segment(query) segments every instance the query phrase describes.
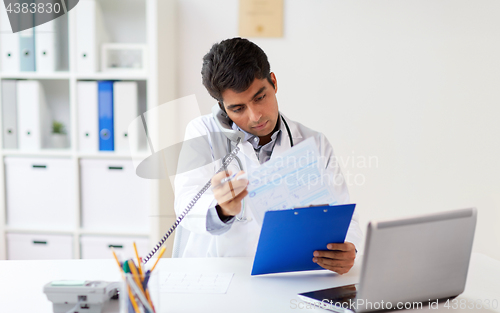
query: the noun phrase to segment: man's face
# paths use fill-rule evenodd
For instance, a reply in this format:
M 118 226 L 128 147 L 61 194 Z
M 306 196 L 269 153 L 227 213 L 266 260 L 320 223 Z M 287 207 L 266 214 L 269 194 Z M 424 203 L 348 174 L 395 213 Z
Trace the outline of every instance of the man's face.
M 264 137 L 271 134 L 275 127 L 278 119 L 278 105 L 276 97 L 277 87 L 277 82 L 274 73 L 271 73 L 271 79 L 276 87 L 274 88 L 267 79 L 255 79 L 248 89 L 240 93 L 234 91 L 229 89 L 222 93 L 223 103 L 227 114 L 231 120 L 243 130 L 259 137 Z

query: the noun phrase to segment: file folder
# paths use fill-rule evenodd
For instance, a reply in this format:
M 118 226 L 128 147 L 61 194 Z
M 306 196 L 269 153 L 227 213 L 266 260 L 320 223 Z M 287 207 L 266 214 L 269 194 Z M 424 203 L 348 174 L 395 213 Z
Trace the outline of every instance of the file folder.
M 8 149 L 18 149 L 17 118 L 17 85 L 15 80 L 2 80 L 2 116 L 3 138 L 3 148 Z
M 104 24 L 101 10 L 98 2 L 94 0 L 81 0 L 75 9 L 76 29 L 76 68 L 78 72 L 98 72 L 100 49 L 102 43 L 108 41 L 108 36 Z
M 114 115 L 113 110 L 113 81 L 98 81 L 98 104 L 99 126 L 99 150 L 104 151 L 114 151 L 114 124 L 113 119 Z
M 51 120 L 45 99 L 45 94 L 42 84 L 38 81 L 24 81 L 22 80 L 17 82 L 18 121 L 19 149 L 24 150 L 38 150 L 47 146 L 47 142 L 50 134 L 50 128 Z
M 326 246 L 330 243 L 343 243 L 345 239 L 356 204 L 346 204 L 348 205 L 323 206 L 266 212 L 265 215 L 253 264 L 252 275 L 298 271 L 318 270 L 323 268 L 312 261 L 314 250 L 327 250 Z
M 12 73 L 19 72 L 20 68 L 20 52 L 19 33 L 13 33 L 9 18 L 4 5 L 0 5 L 1 16 L 0 17 L 0 37 L 1 69 L 3 72 Z
M 131 124 L 138 115 L 138 87 L 137 82 L 115 82 L 113 87 L 114 101 L 114 119 L 115 151 L 120 152 L 136 152 L 138 149 L 138 145 L 137 136 L 129 137 L 129 131 L 137 133 L 137 129 L 133 130 L 128 128 L 131 127 L 137 128 L 138 124 L 136 123 Z
M 55 72 L 58 66 L 58 60 L 60 59 L 58 45 L 59 45 L 58 30 L 59 32 L 58 21 L 65 17 L 59 17 L 59 18 L 46 22 L 35 27 L 35 32 L 36 72 Z M 37 26 L 40 22 L 37 17 L 40 19 L 46 19 L 46 17 L 41 14 L 35 16 L 35 22 Z M 39 0 L 36 0 L 36 3 L 44 3 Z
M 95 153 L 99 151 L 99 128 L 98 117 L 99 119 L 98 110 L 98 83 L 95 81 L 77 81 L 77 99 L 78 121 L 78 133 L 79 151 L 86 152 Z
M 24 13 L 20 14 L 19 21 L 23 27 L 28 25 L 32 25 L 32 27 L 25 30 L 19 32 L 20 56 L 20 71 L 36 71 L 35 56 L 35 43 L 34 14 L 29 11 L 28 9 L 28 13 Z M 33 2 L 34 4 L 33 0 L 19 0 L 22 7 L 26 3 L 30 9 Z

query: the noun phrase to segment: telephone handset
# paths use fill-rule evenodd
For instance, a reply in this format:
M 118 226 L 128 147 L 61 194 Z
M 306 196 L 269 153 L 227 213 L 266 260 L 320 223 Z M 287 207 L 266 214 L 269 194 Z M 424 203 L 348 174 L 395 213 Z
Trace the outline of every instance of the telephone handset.
M 233 130 L 229 122 L 230 120 L 226 113 L 221 110 L 216 104 L 212 109 L 213 116 L 216 124 L 221 132 L 230 140 L 236 142 L 235 148 L 224 157 L 222 167 L 215 173 L 218 173 L 226 169 L 228 166 L 237 155 L 240 149 L 238 145 L 244 137 L 243 131 Z M 170 236 L 184 218 L 190 211 L 201 197 L 211 185 L 211 178 L 190 202 L 171 227 L 165 234 L 158 243 L 143 260 L 143 263 L 146 264 L 160 248 Z
M 233 142 L 236 142 L 244 138 L 244 133 L 240 131 L 236 130 L 233 130 L 229 122 L 231 121 L 225 112 L 220 109 L 218 105 L 214 105 L 212 108 L 212 113 L 216 123 L 218 127 L 221 131 L 227 138 Z

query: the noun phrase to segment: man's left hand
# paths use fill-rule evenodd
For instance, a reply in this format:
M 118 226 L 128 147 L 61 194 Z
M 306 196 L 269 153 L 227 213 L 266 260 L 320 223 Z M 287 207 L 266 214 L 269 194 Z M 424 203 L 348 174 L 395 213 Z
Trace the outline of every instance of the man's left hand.
M 354 264 L 354 260 L 356 256 L 356 250 L 354 244 L 349 242 L 343 243 L 331 243 L 327 245 L 327 250 L 320 250 L 314 251 L 313 255 L 314 255 L 313 261 L 319 265 L 324 268 L 338 273 L 339 274 L 345 274 L 351 269 Z

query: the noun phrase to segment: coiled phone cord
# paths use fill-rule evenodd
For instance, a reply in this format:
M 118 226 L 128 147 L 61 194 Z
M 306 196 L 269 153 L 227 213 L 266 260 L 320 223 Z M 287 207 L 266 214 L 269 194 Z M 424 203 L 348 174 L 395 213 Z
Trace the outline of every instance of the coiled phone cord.
M 179 215 L 175 222 L 158 243 L 151 251 L 143 260 L 143 264 L 146 264 L 160 248 L 174 231 L 180 223 L 184 218 L 190 211 L 205 192 L 210 188 L 211 184 L 211 178 L 204 186 L 196 195 L 187 206 L 185 210 Z M 226 169 L 228 166 L 237 155 L 240 149 L 238 146 L 241 140 L 239 137 L 235 147 L 227 157 L 223 161 L 222 167 L 216 172 L 216 174 Z

